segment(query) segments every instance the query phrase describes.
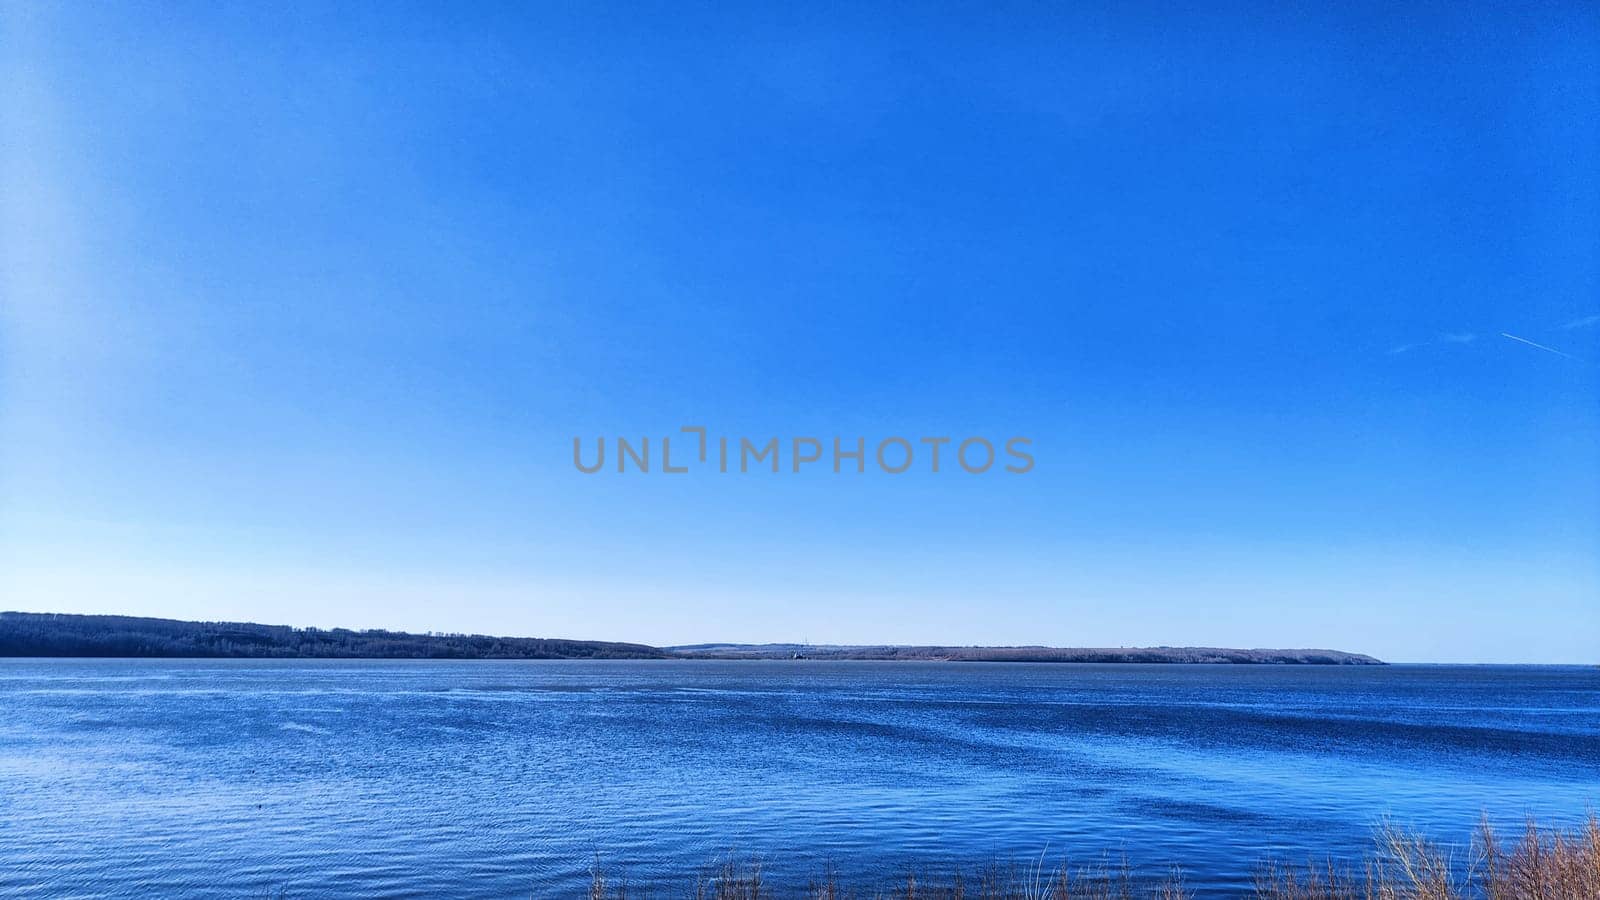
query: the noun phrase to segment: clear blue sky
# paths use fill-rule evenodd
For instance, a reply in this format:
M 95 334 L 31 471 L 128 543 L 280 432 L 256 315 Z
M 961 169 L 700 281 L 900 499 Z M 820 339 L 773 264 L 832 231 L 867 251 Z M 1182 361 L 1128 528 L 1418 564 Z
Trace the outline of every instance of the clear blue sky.
M 1399 660 L 1595 661 L 1600 625 L 1600 16 L 1594 4 L 1226 4 L 1194 9 L 1110 3 L 1009 5 L 7 4 L 0 18 L 3 310 L 0 373 L 0 608 L 641 640 L 1334 646 Z M 692 423 L 729 435 L 1029 435 L 1038 465 L 1027 475 L 580 476 L 570 462 L 574 435 L 662 435 Z

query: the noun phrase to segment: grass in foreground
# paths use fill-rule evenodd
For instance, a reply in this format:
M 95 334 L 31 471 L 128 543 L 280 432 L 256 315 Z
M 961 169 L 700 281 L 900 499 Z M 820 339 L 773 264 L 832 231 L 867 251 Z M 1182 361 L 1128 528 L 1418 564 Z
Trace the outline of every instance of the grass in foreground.
M 1244 896 L 1265 900 L 1600 900 L 1600 821 L 1592 813 L 1584 826 L 1574 831 L 1545 830 L 1532 823 L 1512 839 L 1503 839 L 1485 821 L 1464 858 L 1418 834 L 1389 825 L 1379 829 L 1374 851 L 1353 866 L 1334 863 L 1287 865 L 1271 861 L 1258 866 L 1254 889 Z M 811 900 L 1061 900 L 1179 900 L 1196 897 L 1178 869 L 1153 878 L 1137 876 L 1124 862 L 1077 868 L 1064 864 L 1047 869 L 1042 860 L 1035 865 L 990 865 L 971 878 L 958 873 L 935 881 L 911 875 L 890 885 L 867 888 L 841 884 L 833 873 L 827 873 L 799 892 L 779 892 L 764 882 L 759 861 L 740 863 L 732 860 L 698 878 L 688 894 L 697 900 L 776 900 L 782 896 Z M 590 900 L 638 900 L 653 895 L 612 879 L 596 864 L 589 893 Z

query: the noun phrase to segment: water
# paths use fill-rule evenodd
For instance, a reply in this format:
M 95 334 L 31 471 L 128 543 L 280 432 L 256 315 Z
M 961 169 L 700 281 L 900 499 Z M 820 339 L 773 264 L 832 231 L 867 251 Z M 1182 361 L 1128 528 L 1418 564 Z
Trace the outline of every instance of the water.
M 1443 840 L 1464 840 L 1478 816 L 1574 823 L 1600 803 L 1600 669 L 1571 667 L 1428 667 L 1340 668 L 808 662 L 518 662 L 22 660 L 0 660 L 0 894 L 7 896 L 350 896 L 556 896 L 580 894 L 595 856 L 633 885 L 682 887 L 729 852 L 761 855 L 768 879 L 796 886 L 830 865 L 849 881 L 882 884 L 904 871 L 972 871 L 992 859 L 1126 856 L 1136 869 L 1183 863 L 1190 886 L 1212 894 L 1243 888 L 1258 858 L 1361 853 L 1382 816 L 1425 828 Z

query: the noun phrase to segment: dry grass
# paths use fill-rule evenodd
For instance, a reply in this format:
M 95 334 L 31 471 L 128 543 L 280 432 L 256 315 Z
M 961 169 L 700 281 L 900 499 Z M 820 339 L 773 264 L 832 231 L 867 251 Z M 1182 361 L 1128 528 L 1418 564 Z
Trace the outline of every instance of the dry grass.
M 739 861 L 731 857 L 709 873 L 697 877 L 691 896 L 696 900 L 775 900 L 790 896 L 806 900 L 1189 900 L 1193 895 L 1183 887 L 1180 873 L 1175 871 L 1153 882 L 1136 877 L 1124 860 L 1114 866 L 1108 863 L 1075 869 L 1064 863 L 1047 869 L 1042 858 L 1033 864 L 990 865 L 971 878 L 962 873 L 941 879 L 931 879 L 912 874 L 889 884 L 867 889 L 842 885 L 832 869 L 799 892 L 781 892 L 763 882 L 759 860 Z M 659 894 L 635 889 L 610 880 L 597 866 L 592 872 L 589 900 L 644 900 Z
M 1582 828 L 1566 832 L 1529 825 L 1519 834 L 1505 841 L 1484 822 L 1469 849 L 1462 853 L 1437 844 L 1416 833 L 1390 825 L 1379 828 L 1375 850 L 1353 868 L 1331 862 L 1294 866 L 1268 862 L 1259 868 L 1250 896 L 1260 900 L 1600 900 L 1600 821 L 1592 814 Z M 841 884 L 835 872 L 827 872 L 800 891 L 778 891 L 763 879 L 760 861 L 730 858 L 698 878 L 689 894 L 696 900 L 776 900 L 792 896 L 804 900 L 1187 900 L 1194 897 L 1177 869 L 1156 877 L 1140 877 L 1122 860 L 1077 869 L 1065 864 L 1047 866 L 1042 855 L 1035 863 L 992 864 L 970 877 L 961 873 L 936 879 L 910 874 L 889 884 L 868 887 Z M 589 900 L 642 900 L 650 895 L 609 879 L 598 863 L 593 870 Z
M 1592 813 L 1583 827 L 1571 832 L 1543 829 L 1530 821 L 1519 836 L 1506 843 L 1486 821 L 1481 823 L 1467 859 L 1457 860 L 1451 852 L 1412 832 L 1389 825 L 1379 830 L 1377 850 L 1365 861 L 1359 875 L 1330 863 L 1294 868 L 1269 864 L 1257 874 L 1255 896 L 1264 900 L 1600 900 L 1600 821 Z
M 1480 826 L 1478 842 L 1484 865 L 1485 895 L 1491 900 L 1566 900 L 1570 898 L 1600 898 L 1600 820 L 1592 813 L 1583 828 L 1574 833 L 1543 830 L 1530 821 L 1521 836 L 1511 845 L 1502 845 L 1486 822 Z

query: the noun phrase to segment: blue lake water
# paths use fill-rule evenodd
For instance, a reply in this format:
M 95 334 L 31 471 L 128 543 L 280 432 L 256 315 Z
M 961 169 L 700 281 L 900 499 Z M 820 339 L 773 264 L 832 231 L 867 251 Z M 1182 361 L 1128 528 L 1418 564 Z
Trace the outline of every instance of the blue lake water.
M 543 896 L 581 893 L 595 857 L 632 885 L 680 888 L 729 853 L 761 856 L 768 880 L 798 886 L 830 865 L 848 880 L 879 884 L 907 871 L 971 871 L 996 858 L 1099 860 L 1107 851 L 1151 871 L 1181 862 L 1190 886 L 1210 895 L 1244 887 L 1260 856 L 1359 855 L 1382 817 L 1425 828 L 1445 841 L 1464 840 L 1480 813 L 1512 823 L 1527 815 L 1569 824 L 1600 805 L 1600 669 L 1573 667 L 1363 667 L 1137 666 L 838 662 L 519 662 L 24 660 L 0 660 L 0 896 L 374 896 Z

